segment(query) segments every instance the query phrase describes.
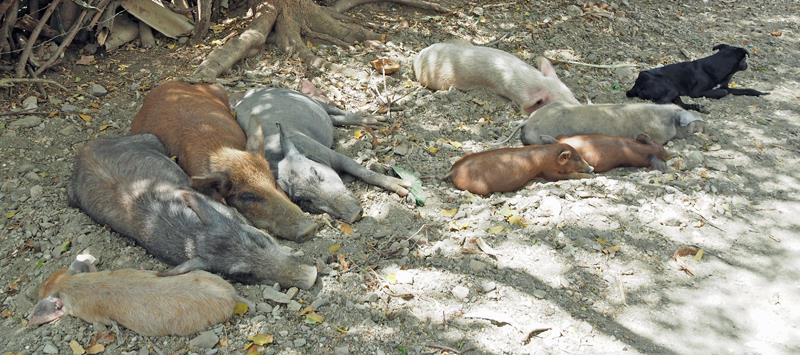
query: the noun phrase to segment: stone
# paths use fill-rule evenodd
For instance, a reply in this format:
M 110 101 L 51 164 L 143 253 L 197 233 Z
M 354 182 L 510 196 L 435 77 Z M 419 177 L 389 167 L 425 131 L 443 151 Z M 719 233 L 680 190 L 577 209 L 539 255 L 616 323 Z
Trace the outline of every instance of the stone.
M 105 87 L 95 83 L 91 83 L 89 90 L 89 93 L 94 96 L 99 97 L 105 96 L 108 93 Z
M 297 287 L 290 287 L 286 292 L 286 296 L 290 299 L 292 299 L 298 294 L 299 290 Z
M 584 13 L 583 12 L 581 8 L 575 5 L 571 5 L 567 7 L 566 11 L 569 16 L 574 16 L 572 17 L 580 16 Z
M 718 171 L 723 172 L 729 171 L 728 170 L 728 168 L 726 164 L 721 161 L 717 160 L 710 160 L 706 162 L 706 165 L 709 169 Z
M 58 348 L 53 344 L 49 342 L 47 342 L 44 347 L 42 351 L 47 354 L 57 354 L 58 352 Z
M 293 341 L 293 345 L 296 347 L 301 347 L 305 346 L 307 342 L 306 339 L 302 338 L 298 338 Z
M 285 304 L 289 302 L 290 298 L 285 294 L 274 289 L 274 288 L 266 287 L 263 292 L 263 298 L 277 303 L 281 303 Z
M 77 106 L 70 104 L 66 103 L 61 106 L 61 111 L 66 113 L 70 113 L 78 111 L 79 108 Z
M 497 286 L 495 282 L 491 281 L 484 281 L 480 283 L 481 290 L 485 293 L 487 293 L 492 291 L 496 289 Z
M 393 149 L 393 152 L 398 155 L 404 156 L 409 154 L 411 149 L 408 144 L 405 143 L 401 143 Z
M 291 312 L 299 312 L 302 307 L 303 306 L 299 303 L 291 299 L 287 305 L 287 309 Z
M 484 13 L 484 9 L 481 7 L 475 7 L 472 11 L 472 13 L 478 16 L 482 16 Z
M 485 270 L 487 266 L 486 264 L 478 260 L 469 260 L 469 269 L 474 272 L 479 272 Z
M 72 125 L 68 125 L 60 130 L 59 131 L 60 134 L 64 136 L 70 136 L 74 135 L 77 131 L 77 129 L 76 127 Z
M 691 151 L 686 153 L 684 159 L 685 169 L 693 169 L 702 166 L 704 159 L 703 154 L 699 151 Z
M 551 196 L 547 196 L 541 199 L 539 208 L 536 210 L 543 216 L 559 216 L 561 211 L 561 203 L 557 197 Z
M 328 302 L 327 298 L 320 296 L 312 302 L 311 306 L 315 309 L 318 309 L 323 306 L 327 304 Z
M 466 299 L 469 295 L 469 289 L 466 287 L 460 285 L 455 287 L 454 287 L 451 292 L 455 297 L 462 300 Z
M 178 41 L 180 44 L 184 44 L 187 43 L 188 39 L 188 37 L 180 37 L 179 36 Z
M 196 337 L 189 341 L 189 347 L 196 349 L 208 349 L 212 348 L 216 345 L 220 338 L 212 331 L 206 331 L 201 333 Z
M 349 345 L 341 345 L 343 346 L 338 346 L 334 348 L 334 354 L 337 355 L 349 355 L 350 352 Z
M 272 312 L 273 308 L 272 306 L 265 302 L 261 302 L 257 304 L 256 307 L 257 312 L 262 313 L 268 313 Z
M 42 196 L 43 192 L 43 187 L 39 185 L 36 185 L 30 188 L 30 197 L 35 200 L 40 198 Z
M 42 118 L 35 116 L 26 116 L 10 123 L 8 126 L 9 129 L 31 128 L 35 127 L 42 123 Z
M 546 292 L 542 290 L 538 289 L 535 289 L 533 292 L 533 296 L 539 299 L 542 299 L 546 297 Z
M 29 96 L 22 102 L 22 106 L 24 110 L 32 110 L 37 108 L 38 106 L 38 101 L 37 97 L 33 96 Z

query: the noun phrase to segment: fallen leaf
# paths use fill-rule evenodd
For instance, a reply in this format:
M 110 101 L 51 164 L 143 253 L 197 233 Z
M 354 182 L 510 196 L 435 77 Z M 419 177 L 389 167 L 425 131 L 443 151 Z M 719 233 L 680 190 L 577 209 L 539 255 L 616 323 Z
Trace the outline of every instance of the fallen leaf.
M 603 246 L 609 242 L 604 238 L 600 237 L 598 237 L 597 236 L 596 241 L 600 246 Z
M 396 273 L 389 273 L 383 278 L 387 279 L 385 280 L 391 284 L 396 284 L 397 282 L 397 277 Z
M 174 49 L 176 46 L 176 44 L 174 43 L 169 43 L 167 46 L 168 49 Z
M 422 185 L 421 181 L 413 171 L 402 167 L 397 165 L 391 167 L 399 177 L 404 180 L 411 183 L 410 192 L 414 198 L 417 206 L 424 206 L 426 198 L 424 193 L 422 189 Z
M 400 64 L 388 59 L 384 58 L 380 58 L 374 60 L 370 62 L 374 69 L 380 73 L 384 73 L 386 75 L 390 75 L 396 73 L 400 68 Z
M 82 55 L 75 63 L 75 64 L 80 65 L 91 65 L 94 61 L 94 56 L 92 55 Z
M 353 229 L 352 226 L 346 223 L 341 223 L 339 226 L 340 231 L 344 234 L 346 235 L 350 235 L 353 233 Z
M 335 244 L 331 244 L 328 248 L 329 253 L 332 254 L 336 254 L 341 248 L 341 244 L 339 243 L 333 243 Z
M 105 346 L 101 344 L 95 344 L 85 349 L 86 350 L 86 354 L 92 355 L 101 353 L 105 350 Z
M 524 218 L 518 215 L 512 215 L 507 218 L 508 223 L 519 226 L 519 227 L 523 228 L 527 227 L 527 224 Z
M 225 28 L 225 25 L 223 24 L 214 24 L 210 26 L 210 28 L 214 33 L 218 33 L 222 32 Z
M 354 132 L 354 137 L 355 139 L 359 139 L 364 136 L 362 129 L 356 129 Z
M 346 334 L 349 330 L 349 328 L 347 327 L 341 326 L 337 326 L 336 329 L 336 331 L 342 334 Z
M 221 46 L 223 43 L 223 41 L 219 39 L 215 39 L 217 40 L 212 40 L 210 43 L 215 46 Z
M 269 334 L 257 334 L 248 338 L 250 340 L 255 344 L 260 346 L 267 345 L 273 343 L 273 335 Z
M 7 212 L 6 213 L 5 215 L 7 219 L 10 219 L 14 217 L 17 213 L 17 211 L 15 210 L 11 210 Z
M 771 35 L 775 37 L 779 37 L 782 36 L 782 31 L 772 31 L 774 32 L 770 32 L 770 36 Z
M 340 266 L 341 270 L 341 272 L 347 272 L 349 269 L 349 263 L 345 260 L 345 256 L 342 254 L 337 254 L 337 260 Z
M 74 355 L 82 355 L 86 353 L 85 349 L 75 340 L 70 340 L 69 345 Z
M 424 149 L 429 153 L 429 154 L 434 155 L 441 149 L 435 146 L 430 146 Z
M 89 123 L 92 121 L 92 116 L 87 114 L 79 114 L 79 116 L 84 122 Z
M 695 261 L 700 261 L 704 255 L 704 251 L 703 249 L 699 249 L 693 257 Z
M 300 311 L 299 315 L 304 315 L 315 311 L 315 308 L 312 306 L 310 305 L 305 307 Z
M 672 258 L 677 261 L 679 257 L 690 256 L 696 256 L 702 249 L 696 246 L 690 245 L 683 245 L 679 247 L 678 247 L 675 252 L 674 251 Z
M 508 217 L 514 214 L 514 211 L 507 207 L 505 207 L 500 210 L 496 213 L 504 217 Z
M 305 323 L 310 324 L 320 324 L 324 321 L 324 317 L 316 312 L 312 312 L 305 315 Z
M 9 309 L 6 308 L 1 311 L 0 312 L 0 317 L 4 318 L 5 319 L 12 317 L 14 313 Z
M 443 209 L 441 210 L 441 214 L 446 217 L 452 217 L 456 215 L 458 211 L 458 208 L 453 208 L 451 209 Z
M 55 117 L 59 115 L 59 111 L 52 111 L 48 113 L 48 117 L 50 118 Z
M 618 252 L 621 248 L 621 246 L 619 245 L 615 245 L 606 248 L 602 250 L 602 253 L 607 254 L 612 254 L 612 255 Z
M 457 149 L 459 149 L 464 145 L 461 142 L 453 141 L 447 141 L 447 143 Z
M 487 232 L 491 234 L 498 234 L 502 233 L 505 229 L 503 226 L 497 225 L 498 226 L 494 226 L 487 229 Z
M 103 131 L 111 127 L 113 127 L 109 124 L 102 124 L 99 128 L 100 131 Z
M 69 240 L 67 240 L 63 242 L 60 248 L 61 252 L 64 253 L 70 250 L 71 246 L 71 241 Z
M 246 303 L 242 302 L 237 302 L 234 307 L 234 314 L 238 316 L 242 316 L 248 312 L 249 307 Z

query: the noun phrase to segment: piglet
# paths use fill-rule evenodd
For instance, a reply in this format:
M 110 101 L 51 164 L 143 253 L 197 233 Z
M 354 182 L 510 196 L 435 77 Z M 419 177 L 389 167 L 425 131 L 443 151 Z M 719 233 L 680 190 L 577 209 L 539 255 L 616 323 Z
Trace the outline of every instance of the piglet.
M 511 100 L 524 112 L 530 113 L 549 103 L 561 101 L 575 104 L 579 103 L 568 87 L 561 82 L 550 62 L 544 58 L 540 58 L 538 70 L 510 53 L 488 47 L 476 46 L 466 42 L 446 42 L 434 44 L 422 50 L 413 61 L 414 74 L 421 85 L 434 90 L 446 90 L 452 87 L 462 90 L 485 88 Z
M 235 210 L 191 189 L 189 177 L 166 155 L 165 148 L 151 133 L 132 136 L 100 139 L 87 144 L 78 154 L 68 190 L 69 206 L 80 208 L 97 222 L 108 225 L 115 231 L 132 239 L 156 257 L 176 267 L 163 275 L 174 275 L 200 269 L 221 274 L 241 282 L 270 284 L 277 282 L 284 286 L 295 286 L 307 289 L 315 283 L 317 273 L 314 266 L 305 264 L 287 248 L 280 245 L 268 234 L 252 226 Z
M 161 140 L 170 156 L 176 156 L 178 164 L 192 177 L 192 187 L 234 207 L 257 227 L 264 229 L 281 238 L 297 241 L 304 241 L 312 237 L 318 227 L 311 217 L 303 213 L 278 187 L 263 155 L 264 147 L 263 132 L 254 133 L 248 138 L 237 123 L 229 104 L 225 90 L 220 85 L 193 84 L 169 80 L 150 91 L 144 99 L 143 105 L 132 121 L 131 133 L 152 133 Z
M 109 325 L 119 324 L 139 334 L 147 336 L 189 335 L 226 320 L 232 316 L 236 302 L 243 301 L 230 284 L 218 276 L 204 271 L 197 271 L 170 277 L 159 277 L 152 271 L 129 269 L 96 272 L 83 261 L 75 260 L 70 267 L 53 273 L 42 285 L 39 295 L 40 299 L 34 308 L 28 323 L 28 328 L 56 320 L 65 315 L 75 316 L 88 322 Z
M 653 142 L 651 138 L 645 134 L 641 134 L 635 139 L 624 137 L 601 135 L 583 135 L 553 138 L 549 136 L 543 137 L 544 143 L 562 143 L 572 146 L 588 164 L 594 168 L 594 172 L 599 173 L 608 171 L 617 167 L 645 167 L 649 166 L 660 171 L 665 171 L 667 167 L 664 161 L 669 159 L 669 155 L 662 145 Z
M 503 148 L 466 155 L 455 163 L 446 177 L 450 178 L 456 188 L 485 196 L 497 192 L 507 192 L 516 191 L 535 178 L 539 177 L 551 181 L 589 177 L 593 169 L 587 162 L 583 160 L 576 150 L 567 144 L 550 144 L 546 145 Z

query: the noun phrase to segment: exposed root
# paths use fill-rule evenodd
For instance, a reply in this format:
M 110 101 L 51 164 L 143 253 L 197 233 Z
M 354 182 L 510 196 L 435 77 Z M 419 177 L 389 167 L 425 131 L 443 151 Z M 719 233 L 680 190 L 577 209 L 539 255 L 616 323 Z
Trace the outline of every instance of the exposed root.
M 34 45 L 42 29 L 45 25 L 54 11 L 62 0 L 54 0 L 48 7 L 39 23 L 30 36 L 16 66 L 16 77 L 23 77 L 25 73 L 25 67 L 31 54 Z
M 28 83 L 34 83 L 47 84 L 55 86 L 64 91 L 69 91 L 67 88 L 56 82 L 51 80 L 34 78 L 5 78 L 0 80 L 0 88 L 5 87 L 13 87 L 15 83 L 21 82 Z
M 617 64 L 611 65 L 595 64 L 573 61 L 546 57 L 544 57 L 552 62 L 559 62 L 589 67 L 595 68 L 606 69 L 612 69 L 626 67 L 637 67 L 637 64 L 627 63 Z
M 340 12 L 344 12 L 357 6 L 370 3 L 381 2 L 391 2 L 403 5 L 440 12 L 445 13 L 450 13 L 452 11 L 443 6 L 431 2 L 420 0 L 340 0 L 332 6 L 335 11 Z

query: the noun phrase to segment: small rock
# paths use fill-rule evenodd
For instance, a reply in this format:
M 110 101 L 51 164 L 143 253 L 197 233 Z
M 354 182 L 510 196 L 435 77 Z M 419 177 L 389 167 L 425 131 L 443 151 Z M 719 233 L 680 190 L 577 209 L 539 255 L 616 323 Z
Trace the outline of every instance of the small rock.
M 716 160 L 710 160 L 706 162 L 706 166 L 710 169 L 722 172 L 724 172 L 728 171 L 728 167 L 723 162 Z
M 29 96 L 22 102 L 22 106 L 24 110 L 32 110 L 37 108 L 38 106 L 38 101 L 37 97 L 33 96 Z
M 94 96 L 99 97 L 105 96 L 108 93 L 105 87 L 95 83 L 91 83 L 89 90 L 89 93 Z
M 410 151 L 410 149 L 409 145 L 405 143 L 401 143 L 400 145 L 396 146 L 393 150 L 395 154 L 403 156 L 408 155 Z
M 298 338 L 293 341 L 294 346 L 297 347 L 303 347 L 307 343 L 306 339 L 302 338 Z
M 299 312 L 302 307 L 303 306 L 299 303 L 291 299 L 287 305 L 287 309 L 291 312 Z
M 78 111 L 78 107 L 74 105 L 66 103 L 61 106 L 61 111 L 66 113 L 70 113 Z
M 469 289 L 466 287 L 460 285 L 455 287 L 454 287 L 451 292 L 457 298 L 462 300 L 466 299 L 469 295 Z
M 558 198 L 551 196 L 546 196 L 541 200 L 539 208 L 537 209 L 539 213 L 543 216 L 556 216 L 560 215 L 561 209 L 561 203 Z
M 279 335 L 282 337 L 287 337 L 289 333 L 289 332 L 285 330 L 281 330 L 280 332 L 279 330 Z
M 700 166 L 703 164 L 704 158 L 702 153 L 698 151 L 691 151 L 686 153 L 684 161 L 685 169 L 692 169 Z
M 24 175 L 25 178 L 30 181 L 37 181 L 41 180 L 41 178 L 36 172 L 32 171 L 30 171 Z
M 43 191 L 43 187 L 39 185 L 36 185 L 30 188 L 30 197 L 35 200 L 40 198 L 42 195 Z
M 343 345 L 334 348 L 334 354 L 337 355 L 348 355 L 350 352 L 349 345 Z
M 268 313 L 272 312 L 273 307 L 267 303 L 263 302 L 261 302 L 257 304 L 256 307 L 257 312 L 262 313 Z
M 469 265 L 470 270 L 474 272 L 479 272 L 485 270 L 487 266 L 486 264 L 478 260 L 470 260 Z
M 138 355 L 148 355 L 150 354 L 148 349 L 145 347 L 139 348 Z
M 624 66 L 626 67 L 619 67 L 614 70 L 614 74 L 619 81 L 623 82 L 633 81 L 638 74 L 638 73 L 634 67 L 630 67 Z
M 582 9 L 579 7 L 575 5 L 571 5 L 567 7 L 566 11 L 569 16 L 581 16 L 583 13 Z
M 11 129 L 28 128 L 32 128 L 37 126 L 42 123 L 42 118 L 35 116 L 26 116 L 11 123 L 7 126 Z
M 320 296 L 312 302 L 311 306 L 315 309 L 318 309 L 328 303 L 328 300 L 324 297 L 322 297 Z
M 400 270 L 396 272 L 396 282 L 399 284 L 413 284 L 414 280 L 414 276 L 412 272 L 405 270 Z
M 492 281 L 483 281 L 485 282 L 481 282 L 480 286 L 482 291 L 485 293 L 486 293 L 490 292 L 496 289 L 496 283 Z
M 189 347 L 197 349 L 208 349 L 212 348 L 216 345 L 220 338 L 212 331 L 206 331 L 201 333 L 196 337 L 189 341 Z
M 377 302 L 380 298 L 380 296 L 376 293 L 370 293 L 366 298 L 366 302 L 372 303 Z
M 292 287 L 287 290 L 286 295 L 289 299 L 292 299 L 298 294 L 299 290 L 297 287 Z
M 75 134 L 77 132 L 77 128 L 76 127 L 72 125 L 68 125 L 60 130 L 59 131 L 60 134 L 66 136 L 71 136 Z
M 184 44 L 187 43 L 188 39 L 188 37 L 180 37 L 179 36 L 178 41 L 180 44 Z
M 544 299 L 542 298 L 546 297 L 546 292 L 542 290 L 538 289 L 535 289 L 533 292 L 533 296 L 539 299 Z
M 263 298 L 273 301 L 273 302 L 287 304 L 291 299 L 285 294 L 274 289 L 275 288 L 268 287 L 263 290 Z
M 53 344 L 49 342 L 47 342 L 44 347 L 42 351 L 47 354 L 57 354 L 58 352 L 58 348 Z
M 472 13 L 478 16 L 482 16 L 484 13 L 484 9 L 481 7 L 475 7 L 472 11 Z

